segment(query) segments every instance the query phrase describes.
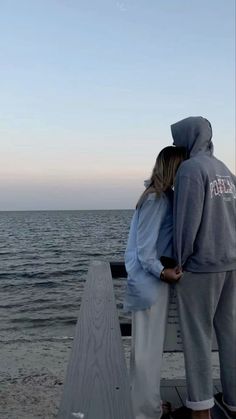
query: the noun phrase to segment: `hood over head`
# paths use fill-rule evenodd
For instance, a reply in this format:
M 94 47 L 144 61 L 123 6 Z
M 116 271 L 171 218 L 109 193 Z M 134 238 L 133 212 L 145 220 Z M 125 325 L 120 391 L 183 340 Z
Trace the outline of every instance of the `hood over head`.
M 172 136 L 174 141 L 173 144 L 179 147 L 185 147 L 191 157 L 199 153 L 199 152 L 204 153 L 211 155 L 213 154 L 213 144 L 211 140 L 212 136 L 212 128 L 210 122 L 206 119 L 200 116 L 198 117 L 189 117 L 182 120 L 172 125 L 171 124 L 171 128 Z

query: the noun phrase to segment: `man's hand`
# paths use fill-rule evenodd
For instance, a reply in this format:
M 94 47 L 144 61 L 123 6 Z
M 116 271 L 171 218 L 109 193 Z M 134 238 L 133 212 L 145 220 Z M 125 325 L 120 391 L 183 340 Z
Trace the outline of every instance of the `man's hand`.
M 164 268 L 160 276 L 160 279 L 165 282 L 171 284 L 178 282 L 181 277 L 183 273 L 181 268 L 178 266 L 174 267 L 176 268 Z

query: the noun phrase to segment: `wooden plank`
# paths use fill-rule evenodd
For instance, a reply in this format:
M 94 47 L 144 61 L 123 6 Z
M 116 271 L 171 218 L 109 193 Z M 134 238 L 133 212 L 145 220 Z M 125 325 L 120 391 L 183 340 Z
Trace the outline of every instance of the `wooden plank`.
M 215 405 L 211 410 L 211 415 L 212 419 L 225 419 L 225 416 L 221 410 Z
M 58 418 L 63 419 L 83 418 L 90 419 L 98 418 L 107 419 L 134 419 L 131 405 L 129 379 L 126 366 L 114 296 L 110 267 L 106 262 L 95 261 L 90 266 L 81 306 L 72 350 L 67 372 Z
M 125 278 L 127 277 L 127 273 L 126 271 L 124 262 L 110 262 L 110 266 L 113 279 L 114 278 Z
M 177 391 L 179 396 L 181 400 L 183 405 L 185 405 L 185 404 L 187 397 L 187 392 L 186 381 L 185 383 L 183 379 L 182 385 L 180 385 L 176 386 Z
M 214 385 L 216 393 L 222 392 L 222 388 L 220 380 L 216 380 L 218 381 L 214 382 Z
M 132 334 L 132 324 L 130 323 L 120 323 L 120 328 L 122 337 L 123 336 L 131 336 Z
M 179 396 L 177 390 L 176 392 L 176 387 L 172 386 L 161 386 L 161 397 L 162 401 L 167 401 L 171 403 L 172 409 L 173 410 L 179 408 L 181 405 L 182 407 L 182 402 Z
M 167 387 L 171 386 L 175 387 L 182 386 L 180 387 L 186 386 L 186 382 L 185 379 L 167 379 L 163 378 L 161 381 L 161 386 L 163 387 Z

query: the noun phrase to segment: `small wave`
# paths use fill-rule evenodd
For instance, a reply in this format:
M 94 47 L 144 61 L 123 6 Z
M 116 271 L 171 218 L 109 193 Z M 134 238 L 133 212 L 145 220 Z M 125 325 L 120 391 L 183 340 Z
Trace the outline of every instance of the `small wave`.
M 58 322 L 66 324 L 76 324 L 78 318 L 74 317 L 68 317 L 68 318 L 60 316 L 55 316 L 57 317 L 36 318 L 20 317 L 22 318 L 11 319 L 10 322 L 14 324 L 20 324 L 24 323 L 26 325 L 33 325 L 33 327 L 39 327 L 44 326 L 53 322 L 54 323 Z
M 75 337 L 69 336 L 56 337 L 58 336 L 55 337 L 51 337 L 33 338 L 21 338 L 5 340 L 1 341 L 1 343 L 5 345 L 5 344 L 24 343 L 29 343 L 48 342 L 54 342 L 73 341 Z
M 25 301 L 20 302 L 22 303 L 14 303 L 2 304 L 0 305 L 0 309 L 2 308 L 4 309 L 9 308 L 16 308 L 25 307 L 26 304 Z M 54 302 L 54 298 L 48 299 L 44 298 L 46 299 L 31 299 L 30 303 L 33 304 L 42 304 L 47 303 Z M 47 306 L 50 307 L 51 307 L 51 305 Z
M 23 289 L 24 290 L 28 289 L 32 287 L 32 284 L 28 283 L 18 283 L 20 284 L 14 283 L 10 283 L 12 284 L 6 284 L 2 285 L 1 283 L 1 291 L 7 292 L 8 291 L 17 291 L 17 293 L 19 289 Z
M 77 322 L 77 318 L 75 319 L 67 320 L 63 321 L 64 324 L 69 325 L 75 325 Z
M 10 256 L 11 257 L 17 254 L 16 252 L 2 251 L 0 251 L 0 256 Z
M 57 284 L 56 282 L 50 281 L 41 281 L 43 282 L 39 282 L 32 284 L 32 287 L 36 287 L 37 288 L 41 287 L 54 288 L 62 284 Z
M 78 305 L 81 300 L 82 299 L 78 297 L 78 304 L 66 304 L 68 303 L 63 304 L 60 302 L 56 303 L 58 304 L 53 303 L 51 304 L 49 300 L 45 300 L 43 301 L 43 305 L 39 307 L 37 306 L 30 307 L 30 306 L 25 307 L 25 304 L 20 305 L 24 308 L 20 308 L 19 311 L 21 313 L 30 313 L 42 311 L 50 309 L 51 310 L 60 310 L 60 312 L 63 310 L 74 309 L 78 309 L 79 305 Z M 0 307 L 1 309 L 1 305 Z
M 71 269 L 57 270 L 49 272 L 42 271 L 38 272 L 33 271 L 31 272 L 9 272 L 1 272 L 0 275 L 0 279 L 8 279 L 8 278 L 20 280 L 21 279 L 32 279 L 36 278 L 42 279 L 55 278 L 59 278 L 63 276 L 70 275 L 77 275 L 85 272 L 86 268 L 81 266 L 75 269 Z

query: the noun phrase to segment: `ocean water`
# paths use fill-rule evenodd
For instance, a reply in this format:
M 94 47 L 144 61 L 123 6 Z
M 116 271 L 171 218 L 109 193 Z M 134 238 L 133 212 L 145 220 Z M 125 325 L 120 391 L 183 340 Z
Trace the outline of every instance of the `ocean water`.
M 73 338 L 74 330 L 78 315 L 89 262 L 94 259 L 100 259 L 110 261 L 118 261 L 123 260 L 130 222 L 133 210 L 103 210 L 101 211 L 40 211 L 18 212 L 0 212 L 0 341 L 6 343 L 49 341 L 54 341 Z M 125 280 L 119 279 L 114 281 L 117 306 L 122 319 L 122 303 Z

